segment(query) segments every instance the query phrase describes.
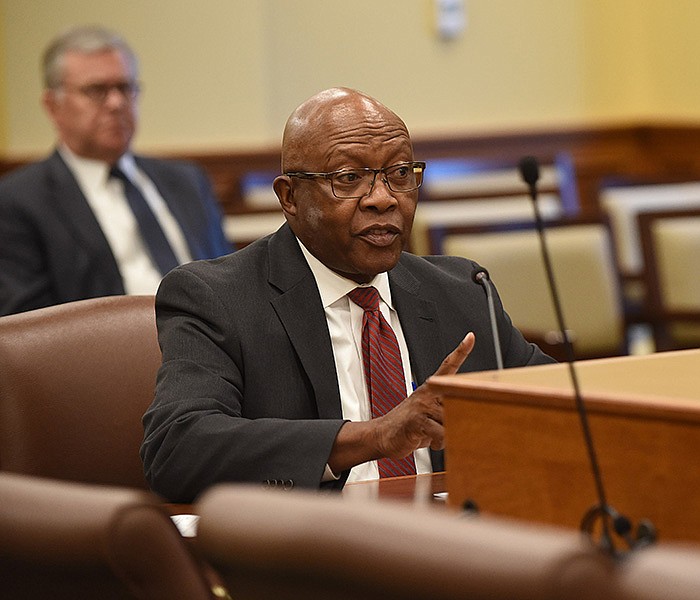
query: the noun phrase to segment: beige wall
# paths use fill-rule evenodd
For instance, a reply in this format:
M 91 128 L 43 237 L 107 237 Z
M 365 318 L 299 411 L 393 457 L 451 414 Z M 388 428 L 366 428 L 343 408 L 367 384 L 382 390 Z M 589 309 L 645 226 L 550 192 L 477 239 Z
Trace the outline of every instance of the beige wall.
M 671 117 L 682 117 L 698 120 L 700 116 L 700 29 L 700 3 L 695 0 L 673 0 L 667 4 L 674 9 L 670 11 L 663 1 L 653 2 L 649 17 L 648 31 L 651 41 L 647 49 L 654 81 L 652 100 L 655 111 Z
M 39 56 L 48 39 L 64 27 L 79 23 L 99 22 L 122 31 L 140 55 L 144 88 L 137 148 L 151 151 L 228 149 L 277 144 L 285 118 L 298 102 L 318 90 L 334 85 L 355 86 L 378 97 L 404 117 L 414 135 L 512 129 L 655 118 L 700 120 L 700 1 L 681 0 L 466 0 L 468 23 L 464 36 L 449 43 L 438 39 L 433 30 L 432 0 L 204 0 L 195 3 L 179 0 L 0 0 L 0 153 L 11 157 L 45 153 L 52 143 L 53 132 L 40 107 Z
M 0 157 L 2 157 L 3 151 L 7 146 L 7 125 L 8 111 L 3 109 L 7 106 L 6 93 L 7 83 L 5 74 L 6 70 L 7 52 L 6 53 L 5 35 L 4 0 L 0 0 Z

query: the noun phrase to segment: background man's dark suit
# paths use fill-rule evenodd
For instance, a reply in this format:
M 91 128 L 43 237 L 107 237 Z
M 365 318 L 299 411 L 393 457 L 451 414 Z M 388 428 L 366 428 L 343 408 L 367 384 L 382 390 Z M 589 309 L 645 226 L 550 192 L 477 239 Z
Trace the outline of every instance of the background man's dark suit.
M 0 314 L 8 314 L 85 298 L 124 293 L 124 286 L 116 262 L 105 237 L 76 180 L 58 153 L 54 152 L 50 157 L 9 174 L 0 181 Z M 191 164 L 136 157 L 137 164 L 153 182 L 181 227 L 193 258 L 198 259 L 220 256 L 230 251 L 230 246 L 223 236 L 220 209 L 209 182 L 200 169 Z
M 188 501 L 217 481 L 269 481 L 304 487 L 318 487 L 332 446 L 343 421 L 331 341 L 321 300 L 314 278 L 287 224 L 277 232 L 223 259 L 194 263 L 172 270 L 161 283 L 156 302 L 160 340 L 165 353 L 155 402 L 144 417 L 145 439 L 141 452 L 152 489 L 173 501 Z M 418 386 L 433 373 L 447 354 L 472 330 L 476 336 L 476 346 L 460 371 L 496 369 L 485 291 L 470 278 L 476 263 L 456 257 L 419 257 L 405 253 L 389 274 L 393 299 L 411 355 L 411 368 Z M 524 365 L 551 361 L 535 346 L 527 343 L 511 323 L 497 298 L 497 313 L 505 366 Z M 442 452 L 432 452 L 434 470 L 443 470 Z M 333 485 L 341 487 L 347 475 Z

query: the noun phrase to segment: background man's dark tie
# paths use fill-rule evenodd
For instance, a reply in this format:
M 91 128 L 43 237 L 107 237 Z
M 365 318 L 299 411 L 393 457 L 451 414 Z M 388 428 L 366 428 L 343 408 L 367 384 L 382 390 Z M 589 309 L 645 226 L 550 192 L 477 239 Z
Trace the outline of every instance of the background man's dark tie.
M 110 177 L 114 177 L 122 181 L 126 198 L 136 218 L 143 241 L 150 255 L 161 274 L 165 274 L 179 264 L 177 259 L 156 217 L 141 192 L 118 167 L 113 167 L 110 171 Z

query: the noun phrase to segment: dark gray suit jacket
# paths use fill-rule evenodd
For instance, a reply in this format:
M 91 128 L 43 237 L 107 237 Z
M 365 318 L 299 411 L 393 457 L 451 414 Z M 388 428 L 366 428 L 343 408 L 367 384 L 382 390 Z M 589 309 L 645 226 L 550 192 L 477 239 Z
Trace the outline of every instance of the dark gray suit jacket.
M 80 299 L 124 293 L 124 286 L 117 264 L 106 239 L 89 205 L 71 172 L 58 153 L 54 152 L 45 160 L 31 164 L 7 175 L 0 180 L 0 315 L 14 313 Z M 137 164 L 153 182 L 181 227 L 194 259 L 212 258 L 228 253 L 231 249 L 223 234 L 219 204 L 204 173 L 199 168 L 187 163 L 136 157 Z
M 144 417 L 145 437 L 141 452 L 148 480 L 154 490 L 172 501 L 188 502 L 213 483 L 224 481 L 272 482 L 318 489 L 336 435 L 343 422 L 338 384 L 328 327 L 315 280 L 288 225 L 284 225 L 279 231 L 225 258 L 192 263 L 175 269 L 164 278 L 156 298 L 156 312 L 163 357 L 154 402 Z M 411 355 L 411 367 L 418 386 L 422 383 L 470 330 L 476 333 L 477 345 L 461 370 L 466 371 L 493 369 L 496 363 L 484 290 L 470 278 L 475 263 L 455 257 L 419 257 L 405 253 L 389 275 L 393 299 Z M 526 342 L 496 301 L 504 363 L 510 367 L 552 361 L 536 347 Z M 441 452 L 432 454 L 434 470 L 444 469 Z M 332 486 L 342 487 L 347 476 L 347 472 Z

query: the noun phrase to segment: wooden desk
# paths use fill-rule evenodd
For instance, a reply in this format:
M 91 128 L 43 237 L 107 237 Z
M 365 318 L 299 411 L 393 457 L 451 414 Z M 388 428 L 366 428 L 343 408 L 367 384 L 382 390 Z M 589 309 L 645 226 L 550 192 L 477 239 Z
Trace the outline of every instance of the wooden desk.
M 440 508 L 446 505 L 444 496 L 436 498 L 435 494 L 446 493 L 446 477 L 444 472 L 438 473 L 392 478 L 382 480 L 350 483 L 345 486 L 342 492 L 342 496 L 351 500 L 358 499 L 362 500 L 371 499 L 392 500 L 410 503 L 416 505 L 431 506 Z M 167 504 L 167 508 L 171 515 L 188 514 L 193 513 L 193 506 L 189 504 L 172 504 Z
M 445 395 L 447 486 L 450 505 L 459 506 L 468 498 L 474 501 L 482 512 L 578 528 L 584 513 L 598 501 L 566 364 L 560 364 L 431 378 L 430 385 Z M 581 361 L 576 367 L 609 504 L 636 523 L 646 517 L 656 526 L 660 540 L 700 540 L 700 349 L 644 356 Z
M 399 477 L 373 481 L 359 482 L 346 484 L 342 492 L 343 498 L 354 499 L 373 499 L 403 501 L 418 505 L 435 506 L 443 506 L 445 502 L 444 498 L 436 497 L 435 494 L 446 493 L 446 476 L 444 472 L 439 473 Z

